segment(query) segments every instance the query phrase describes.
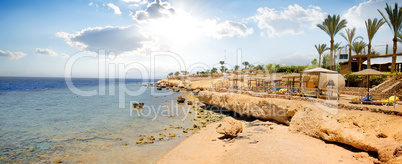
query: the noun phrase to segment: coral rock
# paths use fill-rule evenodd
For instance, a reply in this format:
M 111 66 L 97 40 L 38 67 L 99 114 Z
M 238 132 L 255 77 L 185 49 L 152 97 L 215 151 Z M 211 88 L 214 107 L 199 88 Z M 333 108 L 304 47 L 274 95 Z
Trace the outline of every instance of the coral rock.
M 219 133 L 229 137 L 236 137 L 239 132 L 240 134 L 243 130 L 243 127 L 241 122 L 234 119 L 235 118 L 230 117 L 226 117 L 222 122 L 223 123 L 219 125 L 216 130 Z

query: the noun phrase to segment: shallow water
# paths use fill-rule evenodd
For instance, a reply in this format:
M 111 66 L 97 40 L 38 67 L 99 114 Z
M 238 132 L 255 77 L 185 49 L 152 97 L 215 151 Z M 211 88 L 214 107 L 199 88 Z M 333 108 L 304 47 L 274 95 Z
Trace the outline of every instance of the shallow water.
M 119 108 L 119 89 L 122 85 L 114 84 L 110 86 L 116 90 L 109 93 L 109 86 L 105 85 L 106 95 L 84 96 L 76 95 L 67 88 L 44 89 L 0 92 L 0 163 L 16 162 L 21 163 L 48 163 L 57 160 L 67 163 L 87 162 L 92 163 L 142 163 L 153 162 L 192 133 L 184 134 L 181 129 L 169 128 L 170 126 L 193 127 L 192 114 L 188 114 L 188 106 L 176 105 L 176 98 L 184 93 L 171 93 L 166 96 L 155 96 L 150 94 L 153 89 L 155 93 L 166 93 L 167 91 L 158 91 L 153 87 L 144 87 L 139 83 L 123 85 L 131 91 L 139 90 L 141 87 L 145 89 L 144 93 L 138 96 L 125 95 L 124 108 Z M 141 145 L 135 145 L 141 135 L 147 137 L 152 135 L 156 138 L 160 137 L 159 133 L 168 136 L 169 133 L 176 134 L 174 138 L 169 140 L 166 136 L 163 141 L 158 141 L 153 144 Z M 140 110 L 131 109 L 130 101 L 145 102 L 144 109 Z M 98 90 L 100 86 L 81 86 L 80 90 Z M 166 117 L 167 113 L 176 117 Z

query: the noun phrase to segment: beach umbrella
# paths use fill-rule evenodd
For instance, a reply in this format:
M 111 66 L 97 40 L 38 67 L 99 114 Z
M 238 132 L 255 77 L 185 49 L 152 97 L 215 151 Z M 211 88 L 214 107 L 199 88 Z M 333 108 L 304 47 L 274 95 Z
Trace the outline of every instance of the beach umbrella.
M 340 74 L 333 74 L 321 73 L 321 74 L 318 86 L 320 87 L 318 88 L 324 88 L 330 86 L 334 87 L 334 86 L 340 89 L 344 88 L 345 86 L 345 78 Z
M 292 85 L 294 89 L 294 86 L 295 78 L 298 77 L 300 78 L 300 76 L 301 78 L 300 73 L 289 73 L 291 74 L 287 74 L 281 77 L 283 78 L 287 78 L 289 82 L 291 77 L 292 79 L 293 77 L 293 81 Z
M 367 87 L 368 95 L 366 96 L 369 96 L 369 92 L 370 84 L 369 78 L 370 76 L 374 76 L 389 75 L 386 73 L 382 72 L 372 69 L 364 69 L 364 70 L 357 72 L 352 73 L 351 75 L 362 76 L 367 76 Z
M 317 68 L 316 68 L 308 70 L 303 71 L 300 73 L 304 76 L 301 78 L 304 78 L 305 75 L 318 75 L 318 79 L 314 80 L 315 85 L 316 83 L 317 80 L 318 89 L 317 92 L 317 98 L 319 97 L 319 93 L 321 89 L 320 85 L 319 87 L 321 76 L 321 74 L 340 74 L 336 71 L 330 70 L 319 67 Z M 309 78 L 312 79 L 314 79 L 314 77 Z M 304 90 L 304 87 L 302 87 L 302 90 Z M 303 81 L 305 80 L 301 80 Z

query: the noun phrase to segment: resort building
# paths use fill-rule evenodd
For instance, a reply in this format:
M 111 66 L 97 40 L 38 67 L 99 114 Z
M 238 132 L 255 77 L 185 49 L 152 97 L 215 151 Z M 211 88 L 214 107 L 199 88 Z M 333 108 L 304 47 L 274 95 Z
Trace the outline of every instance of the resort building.
M 371 55 L 371 68 L 379 71 L 386 72 L 390 72 L 391 68 L 392 58 L 392 54 L 387 54 L 385 55 Z M 352 63 L 351 61 L 352 67 L 352 72 L 357 72 L 367 68 L 367 55 L 352 55 Z M 340 74 L 344 74 L 348 73 L 348 54 L 341 54 L 340 56 L 339 54 Z M 394 71 L 398 72 L 401 72 L 402 68 L 402 53 L 397 53 L 396 70 Z

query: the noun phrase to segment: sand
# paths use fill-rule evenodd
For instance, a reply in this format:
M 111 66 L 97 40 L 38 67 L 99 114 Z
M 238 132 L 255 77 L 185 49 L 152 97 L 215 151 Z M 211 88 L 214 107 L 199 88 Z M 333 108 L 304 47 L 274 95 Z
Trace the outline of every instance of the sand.
M 290 132 L 288 126 L 283 125 L 270 122 L 260 122 L 264 125 L 254 126 L 250 126 L 248 121 L 242 121 L 244 129 L 238 136 L 233 143 L 227 142 L 219 138 L 223 136 L 217 133 L 215 128 L 220 123 L 214 123 L 209 125 L 198 133 L 191 136 L 182 142 L 159 159 L 156 163 L 246 163 L 373 163 L 374 158 L 370 156 L 365 152 L 350 151 L 348 147 L 343 147 L 304 135 Z

